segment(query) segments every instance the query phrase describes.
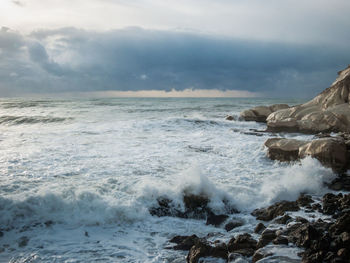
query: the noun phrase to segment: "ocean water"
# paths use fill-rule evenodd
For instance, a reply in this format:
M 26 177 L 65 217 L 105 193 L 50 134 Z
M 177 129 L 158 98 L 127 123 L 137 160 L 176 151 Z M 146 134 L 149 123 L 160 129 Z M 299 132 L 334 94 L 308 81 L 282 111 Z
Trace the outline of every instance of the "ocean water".
M 317 160 L 307 158 L 300 163 L 286 164 L 272 161 L 267 158 L 263 143 L 268 137 L 277 136 L 310 139 L 311 135 L 291 134 L 253 134 L 252 129 L 262 130 L 266 126 L 260 123 L 224 120 L 227 114 L 238 116 L 242 110 L 258 105 L 267 105 L 275 103 L 297 104 L 303 101 L 268 99 L 238 99 L 234 98 L 204 99 L 109 98 L 105 99 L 0 99 L 0 231 L 0 262 L 185 262 L 186 252 L 166 249 L 169 239 L 176 235 L 196 235 L 226 241 L 238 233 L 251 232 L 257 222 L 250 214 L 252 210 L 282 199 L 293 200 L 303 191 L 318 196 L 324 192 L 323 181 L 332 179 L 334 175 L 331 170 L 322 167 Z M 244 225 L 229 232 L 219 227 L 207 226 L 205 220 L 201 220 L 151 216 L 148 208 L 157 205 L 157 197 L 166 196 L 183 208 L 182 194 L 185 189 L 193 193 L 205 193 L 210 199 L 210 206 L 216 213 L 226 213 L 223 198 L 239 210 L 240 214 L 231 214 L 231 218 L 242 220 Z M 280 254 L 296 257 L 297 250 L 285 248 Z

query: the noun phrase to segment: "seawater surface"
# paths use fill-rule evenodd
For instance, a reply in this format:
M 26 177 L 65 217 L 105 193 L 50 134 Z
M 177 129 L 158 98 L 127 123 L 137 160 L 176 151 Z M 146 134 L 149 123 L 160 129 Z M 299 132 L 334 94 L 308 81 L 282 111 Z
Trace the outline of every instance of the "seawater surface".
M 263 143 L 269 137 L 278 136 L 308 139 L 313 136 L 296 134 L 251 134 L 252 129 L 265 130 L 265 125 L 260 123 L 224 120 L 227 114 L 238 116 L 241 111 L 254 106 L 281 103 L 297 104 L 302 101 L 269 99 L 191 99 L 111 98 L 107 99 L 0 99 L 0 229 L 0 262 L 185 262 L 186 252 L 167 250 L 169 239 L 176 235 L 189 235 L 208 236 L 226 241 L 237 233 L 251 232 L 257 222 L 250 214 L 253 209 L 284 199 L 294 200 L 301 191 L 317 195 L 324 191 L 322 181 L 334 177 L 330 170 L 322 167 L 315 159 L 305 159 L 301 163 L 283 164 L 267 159 Z M 151 216 L 148 208 L 157 205 L 157 197 L 166 196 L 182 207 L 182 194 L 185 189 L 197 193 L 204 193 L 210 197 L 210 206 L 217 213 L 225 212 L 222 198 L 226 199 L 241 212 L 230 217 L 245 221 L 244 225 L 227 233 L 224 229 L 206 225 L 204 220 Z

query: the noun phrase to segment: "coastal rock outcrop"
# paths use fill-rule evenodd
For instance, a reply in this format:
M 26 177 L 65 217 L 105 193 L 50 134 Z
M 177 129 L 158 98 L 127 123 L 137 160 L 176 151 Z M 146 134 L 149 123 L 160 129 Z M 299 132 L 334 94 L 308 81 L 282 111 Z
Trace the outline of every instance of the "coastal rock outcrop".
M 338 72 L 339 76 L 332 85 L 309 102 L 286 109 L 279 110 L 270 114 L 267 118 L 267 130 L 277 132 L 283 131 L 292 132 L 312 133 L 327 132 L 350 132 L 350 65 L 345 70 Z
M 284 104 L 273 104 L 275 105 L 267 106 L 259 106 L 243 111 L 240 115 L 240 117 L 246 121 L 266 122 L 267 117 L 272 113 L 282 109 L 288 109 L 290 105 Z
M 325 167 L 331 167 L 335 171 L 340 173 L 347 170 L 349 166 L 349 154 L 346 143 L 343 139 L 339 137 L 336 138 L 330 137 L 326 138 L 322 138 L 311 141 L 304 141 L 292 139 L 278 138 L 273 138 L 269 139 L 264 143 L 267 148 L 267 154 L 269 158 L 273 160 L 286 161 L 293 161 L 304 158 L 307 156 L 310 156 L 319 160 Z

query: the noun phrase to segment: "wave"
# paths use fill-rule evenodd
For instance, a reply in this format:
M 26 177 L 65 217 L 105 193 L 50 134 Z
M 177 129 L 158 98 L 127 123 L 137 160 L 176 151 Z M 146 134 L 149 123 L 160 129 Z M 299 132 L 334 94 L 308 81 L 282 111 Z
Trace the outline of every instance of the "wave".
M 54 103 L 61 102 L 56 100 L 55 101 L 47 100 L 36 100 L 34 101 L 16 101 L 4 102 L 0 104 L 1 107 L 6 109 L 15 108 L 24 108 L 43 107 L 54 107 L 57 105 Z
M 15 125 L 28 124 L 47 123 L 51 123 L 62 122 L 68 120 L 72 120 L 73 118 L 54 117 L 48 116 L 1 116 L 0 119 L 0 124 L 7 125 Z

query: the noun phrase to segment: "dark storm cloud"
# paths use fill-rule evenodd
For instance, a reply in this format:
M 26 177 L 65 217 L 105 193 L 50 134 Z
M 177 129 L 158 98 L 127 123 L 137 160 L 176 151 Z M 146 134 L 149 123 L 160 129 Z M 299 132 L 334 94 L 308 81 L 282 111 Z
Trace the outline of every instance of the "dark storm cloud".
M 268 96 L 311 96 L 329 86 L 339 70 L 345 67 L 350 60 L 349 48 L 340 49 L 327 46 L 286 44 L 233 39 L 181 32 L 143 30 L 139 28 L 132 28 L 103 32 L 84 31 L 73 28 L 64 28 L 55 30 L 43 30 L 34 32 L 29 36 L 24 36 L 7 29 L 0 31 L 0 57 L 12 58 L 0 62 L 0 92 L 16 94 L 36 92 L 51 92 L 117 90 L 163 90 L 195 88 L 202 89 L 236 89 L 264 93 Z

